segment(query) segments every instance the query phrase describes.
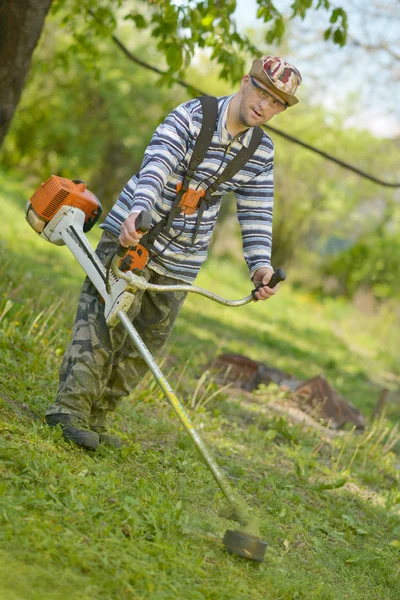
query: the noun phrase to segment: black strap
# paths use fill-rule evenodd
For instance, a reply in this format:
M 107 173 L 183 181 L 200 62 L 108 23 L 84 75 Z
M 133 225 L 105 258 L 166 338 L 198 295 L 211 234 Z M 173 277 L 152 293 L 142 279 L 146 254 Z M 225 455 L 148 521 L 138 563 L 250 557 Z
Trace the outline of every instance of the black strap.
M 263 135 L 263 131 L 261 127 L 258 126 L 253 129 L 251 140 L 248 147 L 243 146 L 233 159 L 227 164 L 224 170 L 214 183 L 210 186 L 207 191 L 213 192 L 217 190 L 220 185 L 238 173 L 253 155 L 260 143 Z
M 189 163 L 188 170 L 185 176 L 185 181 L 188 180 L 188 183 L 193 176 L 195 171 L 203 160 L 211 145 L 212 140 L 217 123 L 218 115 L 218 99 L 212 96 L 201 96 L 199 98 L 202 108 L 202 116 L 203 114 L 201 129 L 195 143 L 192 155 Z
M 206 197 L 202 197 L 198 209 L 198 213 L 196 223 L 196 227 L 194 232 L 192 238 L 191 246 L 193 247 L 194 245 L 199 231 L 202 218 L 204 211 L 213 203 L 207 203 L 206 201 Z

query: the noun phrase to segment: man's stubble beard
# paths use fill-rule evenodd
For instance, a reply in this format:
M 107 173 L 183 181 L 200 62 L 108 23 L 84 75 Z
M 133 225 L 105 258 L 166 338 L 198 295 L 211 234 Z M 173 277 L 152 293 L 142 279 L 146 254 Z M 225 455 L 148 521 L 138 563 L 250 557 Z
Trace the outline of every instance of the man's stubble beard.
M 246 116 L 246 112 L 242 105 L 242 103 L 239 108 L 239 120 L 242 125 L 248 128 L 254 126 L 247 121 Z

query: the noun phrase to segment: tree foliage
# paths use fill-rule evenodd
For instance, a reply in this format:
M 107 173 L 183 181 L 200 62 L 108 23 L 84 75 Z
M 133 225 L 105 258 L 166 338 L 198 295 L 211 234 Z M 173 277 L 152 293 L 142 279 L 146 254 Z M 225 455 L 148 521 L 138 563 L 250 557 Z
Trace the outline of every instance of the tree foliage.
M 400 210 L 398 190 L 380 187 L 323 159 L 319 156 L 298 148 L 283 140 L 275 138 L 276 157 L 275 176 L 276 208 L 274 212 L 273 243 L 275 266 L 285 263 L 300 271 L 299 281 L 303 278 L 306 270 L 310 278 L 310 285 L 319 285 L 321 277 L 331 274 L 338 278 L 336 292 L 344 291 L 351 295 L 362 285 L 373 288 L 376 297 L 383 297 L 397 293 L 396 275 L 397 269 L 391 268 L 396 261 L 400 264 L 400 246 L 393 243 L 391 258 L 389 252 L 391 241 L 400 233 Z M 288 113 L 281 122 L 282 129 L 291 131 L 294 136 L 301 137 L 307 132 L 307 141 L 348 162 L 357 164 L 363 171 L 391 178 L 400 159 L 400 150 L 393 140 L 376 139 L 371 133 L 344 127 L 347 112 L 341 107 L 342 114 L 334 117 L 321 108 L 314 107 L 312 111 L 303 104 L 298 107 L 297 113 Z M 362 270 L 359 258 L 362 252 Z
M 305 21 L 297 20 L 291 22 L 289 44 L 296 63 L 313 66 L 306 71 L 306 85 L 314 90 L 313 99 L 317 104 L 323 101 L 329 96 L 333 96 L 335 103 L 342 102 L 352 89 L 354 96 L 353 122 L 370 121 L 370 126 L 380 135 L 383 131 L 392 136 L 399 131 L 398 99 L 400 95 L 400 38 L 399 34 L 400 12 L 400 4 L 398 0 L 371 0 L 364 2 L 357 0 L 347 0 L 345 5 L 348 21 L 348 30 L 344 49 L 334 43 L 322 41 L 323 33 L 326 28 L 325 14 L 320 11 L 312 12 Z M 379 87 L 377 87 L 377 73 L 379 73 Z
M 239 32 L 235 19 L 236 0 L 144 0 L 137 0 L 132 7 L 122 0 L 56 0 L 53 10 L 68 9 L 63 23 L 71 28 L 78 43 L 88 48 L 94 36 L 103 36 L 114 31 L 119 19 L 124 19 L 133 23 L 137 30 L 147 30 L 157 45 L 157 49 L 164 55 L 167 65 L 165 80 L 170 83 L 173 76 L 183 76 L 190 64 L 196 49 L 209 49 L 212 58 L 220 67 L 220 76 L 233 83 L 237 82 L 244 72 L 246 55 L 256 56 L 263 52 L 254 46 L 250 38 L 245 34 Z M 345 44 L 347 32 L 347 14 L 342 8 L 332 7 L 329 0 L 292 0 L 290 20 L 297 18 L 304 20 L 311 9 L 319 9 L 328 11 L 330 24 L 323 34 L 324 40 L 331 40 L 340 46 Z M 287 21 L 272 0 L 257 0 L 257 20 L 266 26 L 264 39 L 267 46 L 281 42 L 287 29 Z M 76 15 L 81 15 L 84 10 L 87 14 L 86 26 L 82 26 Z
M 326 266 L 326 273 L 335 276 L 338 280 L 341 289 L 345 290 L 348 295 L 352 296 L 361 288 L 367 288 L 372 290 L 375 297 L 381 300 L 392 297 L 400 298 L 400 243 L 398 230 L 394 232 L 392 228 L 388 227 L 384 229 L 380 228 L 372 234 L 363 236 L 348 249 L 337 254 Z
M 69 51 L 73 41 L 70 34 L 60 31 L 59 23 L 62 15 L 50 18 L 37 51 L 18 111 L 3 146 L 0 164 L 5 169 L 16 168 L 38 181 L 44 181 L 51 174 L 86 180 L 101 200 L 105 209 L 110 207 L 129 178 L 140 169 L 144 151 L 156 126 L 175 105 L 188 97 L 179 89 L 169 90 L 157 86 L 156 76 L 128 61 L 114 45 L 105 40 L 99 41 L 97 47 L 99 57 L 94 65 L 80 54 Z M 137 49 L 145 59 L 151 50 L 150 46 L 142 42 Z
M 95 65 L 99 56 L 99 40 L 109 39 L 122 18 L 132 23 L 137 32 L 144 30 L 156 41 L 158 51 L 165 59 L 168 67 L 164 77 L 164 83 L 171 84 L 174 76 L 182 76 L 189 65 L 197 48 L 208 48 L 211 52 L 211 60 L 215 60 L 221 67 L 221 76 L 233 82 L 238 80 L 244 70 L 244 55 L 249 52 L 254 56 L 260 53 L 247 36 L 238 32 L 234 16 L 236 0 L 113 0 L 53 0 L 52 13 L 62 12 L 62 24 L 71 28 L 75 38 L 75 50 L 82 50 L 82 60 L 91 62 Z M 0 77 L 5 92 L 0 98 L 0 146 L 3 141 L 19 101 L 32 54 L 42 30 L 44 18 L 52 0 L 42 0 L 38 3 L 30 2 L 7 3 L 0 10 L 0 46 L 2 50 L 0 64 Z M 303 19 L 311 8 L 330 10 L 331 26 L 325 32 L 324 37 L 340 45 L 345 44 L 347 28 L 347 16 L 342 8 L 331 8 L 328 0 L 293 0 L 291 19 L 298 17 Z M 271 0 L 257 0 L 258 6 L 257 18 L 268 25 L 265 38 L 267 43 L 282 40 L 285 30 L 285 20 Z M 67 53 L 75 51 L 71 46 Z

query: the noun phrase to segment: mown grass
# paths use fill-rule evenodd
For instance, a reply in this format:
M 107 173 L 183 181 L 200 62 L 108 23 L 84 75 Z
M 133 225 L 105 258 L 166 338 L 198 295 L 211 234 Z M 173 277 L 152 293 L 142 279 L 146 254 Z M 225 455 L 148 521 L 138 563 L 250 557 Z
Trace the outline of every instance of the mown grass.
M 370 419 L 383 381 L 397 382 L 400 367 L 387 339 L 376 335 L 380 323 L 357 313 L 343 301 L 317 301 L 301 290 L 294 292 L 286 282 L 274 300 L 232 310 L 192 295 L 188 299 L 171 338 L 165 364 L 171 384 L 188 407 L 200 431 L 235 486 L 261 518 L 263 535 L 269 543 L 265 562 L 257 565 L 226 553 L 220 543 L 225 529 L 235 525 L 217 517 L 223 501 L 221 494 L 155 383 L 148 377 L 115 416 L 113 426 L 127 444 L 120 452 L 102 448 L 92 455 L 64 443 L 59 432 L 46 427 L 41 418 L 55 395 L 60 358 L 68 341 L 83 273 L 66 248 L 57 248 L 37 238 L 24 221 L 22 208 L 31 188 L 4 176 L 0 193 L 0 217 L 4 226 L 0 249 L 0 356 L 0 598 L 13 600 L 72 599 L 207 599 L 224 600 L 271 599 L 275 600 L 314 599 L 397 600 L 400 596 L 400 534 L 399 447 L 396 436 L 399 407 L 393 401 L 379 421 Z M 220 351 L 240 352 L 306 378 L 321 372 L 369 418 L 368 428 L 362 435 L 349 432 L 332 439 L 258 408 L 280 398 L 281 392 L 276 388 L 263 395 L 266 404 L 249 405 L 223 392 L 203 406 L 217 387 L 207 378 L 198 394 L 196 408 L 190 408 L 197 382 L 206 365 Z M 244 297 L 249 290 L 244 267 L 210 260 L 197 283 L 229 298 Z

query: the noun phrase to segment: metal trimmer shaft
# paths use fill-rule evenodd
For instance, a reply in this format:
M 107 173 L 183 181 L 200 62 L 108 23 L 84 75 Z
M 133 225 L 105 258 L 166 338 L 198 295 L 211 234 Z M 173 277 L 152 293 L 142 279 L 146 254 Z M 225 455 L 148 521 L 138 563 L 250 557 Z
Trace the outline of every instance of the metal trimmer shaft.
M 240 524 L 244 526 L 248 525 L 250 520 L 249 510 L 244 501 L 238 498 L 223 473 L 219 468 L 195 428 L 190 418 L 165 377 L 154 360 L 151 354 L 128 317 L 124 311 L 120 310 L 118 313 L 118 318 L 124 326 L 140 354 L 148 366 L 177 415 L 214 477 L 224 495 L 235 512 L 231 514 L 236 517 Z

